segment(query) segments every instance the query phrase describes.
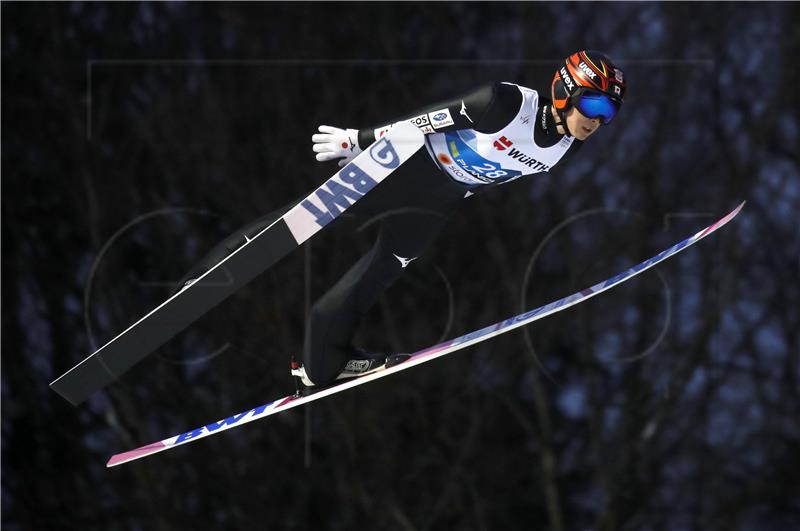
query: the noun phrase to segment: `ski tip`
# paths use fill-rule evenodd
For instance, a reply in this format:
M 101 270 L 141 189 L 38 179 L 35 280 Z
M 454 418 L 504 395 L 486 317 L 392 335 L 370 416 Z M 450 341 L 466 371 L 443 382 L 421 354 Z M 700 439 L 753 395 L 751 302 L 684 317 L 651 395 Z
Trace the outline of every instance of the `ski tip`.
M 742 209 L 746 203 L 746 200 L 742 200 L 735 209 L 728 214 L 721 220 L 723 224 L 737 216 Z
M 133 450 L 114 455 L 110 458 L 106 464 L 106 467 L 109 468 L 135 460 L 164 450 L 169 448 L 161 441 Z
M 746 203 L 746 200 L 743 200 L 737 207 L 719 221 L 723 224 L 737 216 L 742 209 Z

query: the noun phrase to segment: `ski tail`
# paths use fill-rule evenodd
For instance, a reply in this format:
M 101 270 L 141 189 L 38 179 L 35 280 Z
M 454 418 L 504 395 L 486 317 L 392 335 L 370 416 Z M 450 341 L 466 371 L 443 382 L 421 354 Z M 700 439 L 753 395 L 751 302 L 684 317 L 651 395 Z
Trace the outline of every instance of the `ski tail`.
M 50 384 L 51 388 L 73 404 L 78 405 L 95 392 L 105 387 L 170 339 L 321 230 L 386 178 L 424 145 L 424 134 L 408 121 L 393 128 L 283 215 L 255 235 L 244 235 L 245 242 L 192 282 L 108 342 Z
M 284 215 L 304 199 L 306 195 L 302 195 L 289 203 L 250 223 L 238 229 L 214 247 L 183 276 L 170 295 L 174 295 L 185 287 L 187 282 L 196 280 L 223 260 L 237 249 L 248 242 Z

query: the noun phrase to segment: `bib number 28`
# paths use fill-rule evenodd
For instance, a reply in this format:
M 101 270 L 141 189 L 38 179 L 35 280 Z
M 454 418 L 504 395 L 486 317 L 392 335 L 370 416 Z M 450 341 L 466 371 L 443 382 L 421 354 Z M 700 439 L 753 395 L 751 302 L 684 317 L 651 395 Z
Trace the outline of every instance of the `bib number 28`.
M 478 174 L 475 176 L 482 176 L 494 179 L 508 175 L 508 172 L 499 167 L 488 162 L 484 164 L 480 165 L 474 165 L 468 166 L 473 174 Z

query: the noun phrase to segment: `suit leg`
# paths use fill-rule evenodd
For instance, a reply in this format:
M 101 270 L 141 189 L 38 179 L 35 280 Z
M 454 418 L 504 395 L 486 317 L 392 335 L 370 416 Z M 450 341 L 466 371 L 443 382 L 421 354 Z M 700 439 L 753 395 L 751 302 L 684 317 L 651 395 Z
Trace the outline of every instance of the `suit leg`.
M 304 365 L 309 376 L 316 384 L 325 384 L 334 380 L 352 356 L 351 339 L 367 311 L 375 304 L 383 292 L 399 278 L 405 270 L 437 236 L 446 223 L 449 211 L 425 211 L 407 209 L 403 212 L 390 212 L 381 222 L 378 238 L 370 251 L 359 259 L 343 277 L 314 304 L 306 331 L 303 358 Z

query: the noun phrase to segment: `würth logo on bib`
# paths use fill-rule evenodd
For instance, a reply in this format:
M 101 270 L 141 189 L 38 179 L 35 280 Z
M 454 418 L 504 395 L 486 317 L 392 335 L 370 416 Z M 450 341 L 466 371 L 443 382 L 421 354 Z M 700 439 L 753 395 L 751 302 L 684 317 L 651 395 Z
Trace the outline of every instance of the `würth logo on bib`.
M 502 151 L 509 147 L 514 143 L 505 136 L 501 136 L 501 137 L 493 143 L 494 147 L 498 150 Z
M 550 166 L 535 159 L 535 158 L 520 151 L 515 148 L 511 148 L 511 150 L 506 153 L 506 155 L 527 166 L 538 172 L 550 171 Z

